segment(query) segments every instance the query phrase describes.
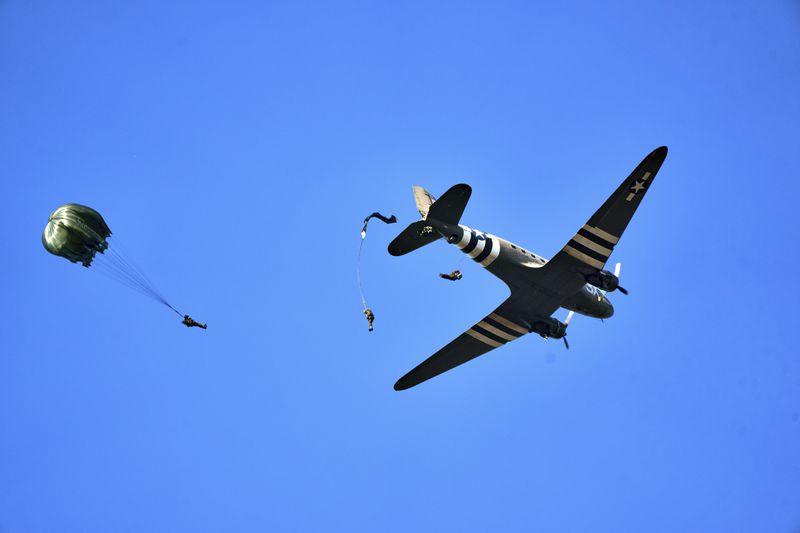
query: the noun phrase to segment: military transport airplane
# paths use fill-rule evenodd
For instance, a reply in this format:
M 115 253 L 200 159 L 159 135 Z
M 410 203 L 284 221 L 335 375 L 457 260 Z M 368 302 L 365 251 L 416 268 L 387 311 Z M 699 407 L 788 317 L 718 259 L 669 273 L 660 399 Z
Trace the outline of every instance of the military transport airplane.
M 414 186 L 415 201 L 423 219 L 411 224 L 389 244 L 388 251 L 393 256 L 403 255 L 441 238 L 454 245 L 507 284 L 512 293 L 502 304 L 471 328 L 399 379 L 394 386 L 395 390 L 408 389 L 533 331 L 545 338 L 565 338 L 569 321 L 575 312 L 591 317 L 603 319 L 612 317 L 614 310 L 605 293 L 618 289 L 627 294 L 619 284 L 619 264 L 614 273 L 604 270 L 607 260 L 666 158 L 667 150 L 665 146 L 656 149 L 647 156 L 588 221 L 552 259 L 548 261 L 502 238 L 473 229 L 459 223 L 471 193 L 471 186 L 464 184 L 454 185 L 437 200 L 422 188 Z M 550 316 L 561 307 L 571 311 L 564 323 Z

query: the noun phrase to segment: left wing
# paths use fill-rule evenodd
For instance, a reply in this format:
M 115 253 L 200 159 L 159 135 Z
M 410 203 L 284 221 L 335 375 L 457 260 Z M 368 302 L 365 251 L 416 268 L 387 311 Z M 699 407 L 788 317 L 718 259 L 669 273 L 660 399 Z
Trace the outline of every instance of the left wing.
M 394 386 L 394 390 L 404 390 L 410 388 L 486 353 L 520 337 L 529 332 L 522 319 L 528 315 L 522 299 L 516 298 L 513 293 L 505 302 L 479 322 L 399 379 Z

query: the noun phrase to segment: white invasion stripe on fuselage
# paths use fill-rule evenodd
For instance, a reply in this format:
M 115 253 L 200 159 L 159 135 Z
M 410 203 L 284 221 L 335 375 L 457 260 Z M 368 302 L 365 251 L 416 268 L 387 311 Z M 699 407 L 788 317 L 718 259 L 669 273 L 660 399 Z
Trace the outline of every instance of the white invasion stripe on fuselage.
M 491 235 L 487 235 L 487 239 L 491 239 L 491 243 L 492 247 L 489 255 L 482 261 L 479 264 L 484 267 L 487 267 L 499 256 L 500 252 L 501 246 L 499 238 Z
M 477 244 L 473 250 L 466 255 L 474 259 L 476 257 L 482 252 L 486 244 L 486 235 L 478 233 L 478 239 Z
M 456 245 L 461 249 L 465 248 L 468 244 L 470 240 L 472 231 L 470 228 L 463 225 L 458 226 L 463 229 L 463 234 L 461 239 Z
M 461 239 L 455 245 L 463 251 L 472 241 L 473 232 L 478 240 L 474 249 L 467 254 L 473 259 L 481 255 L 487 245 L 487 241 L 491 241 L 491 248 L 488 255 L 479 263 L 482 267 L 487 267 L 499 257 L 501 246 L 500 239 L 495 236 L 483 233 L 477 230 L 473 230 L 467 226 L 459 224 L 463 232 Z

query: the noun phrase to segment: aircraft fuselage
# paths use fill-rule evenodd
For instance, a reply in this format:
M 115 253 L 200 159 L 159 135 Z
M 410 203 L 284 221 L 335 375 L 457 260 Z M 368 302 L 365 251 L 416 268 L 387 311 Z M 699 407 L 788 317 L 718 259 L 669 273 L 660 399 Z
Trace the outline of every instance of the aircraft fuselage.
M 449 243 L 454 245 L 487 270 L 511 287 L 525 288 L 535 277 L 529 275 L 532 269 L 540 269 L 548 263 L 544 258 L 497 236 L 473 229 L 461 224 L 456 225 L 443 223 L 433 219 L 426 219 L 431 231 L 436 231 Z M 604 292 L 587 282 L 574 294 L 560 302 L 561 307 L 589 317 L 605 319 L 613 316 L 614 308 Z

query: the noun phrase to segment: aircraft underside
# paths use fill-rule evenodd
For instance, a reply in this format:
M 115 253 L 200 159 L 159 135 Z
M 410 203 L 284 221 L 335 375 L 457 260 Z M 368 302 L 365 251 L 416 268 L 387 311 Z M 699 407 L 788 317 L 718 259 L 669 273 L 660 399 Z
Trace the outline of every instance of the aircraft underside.
M 532 273 L 536 269 L 542 268 L 547 262 L 544 258 L 501 238 L 461 224 L 457 225 L 445 224 L 435 220 L 428 219 L 431 230 L 438 232 L 450 243 L 459 248 L 476 262 L 500 279 L 511 288 L 537 287 Z M 573 294 L 562 299 L 558 306 L 582 315 L 601 319 L 610 318 L 614 311 L 613 306 L 602 290 L 588 283 L 586 283 Z

